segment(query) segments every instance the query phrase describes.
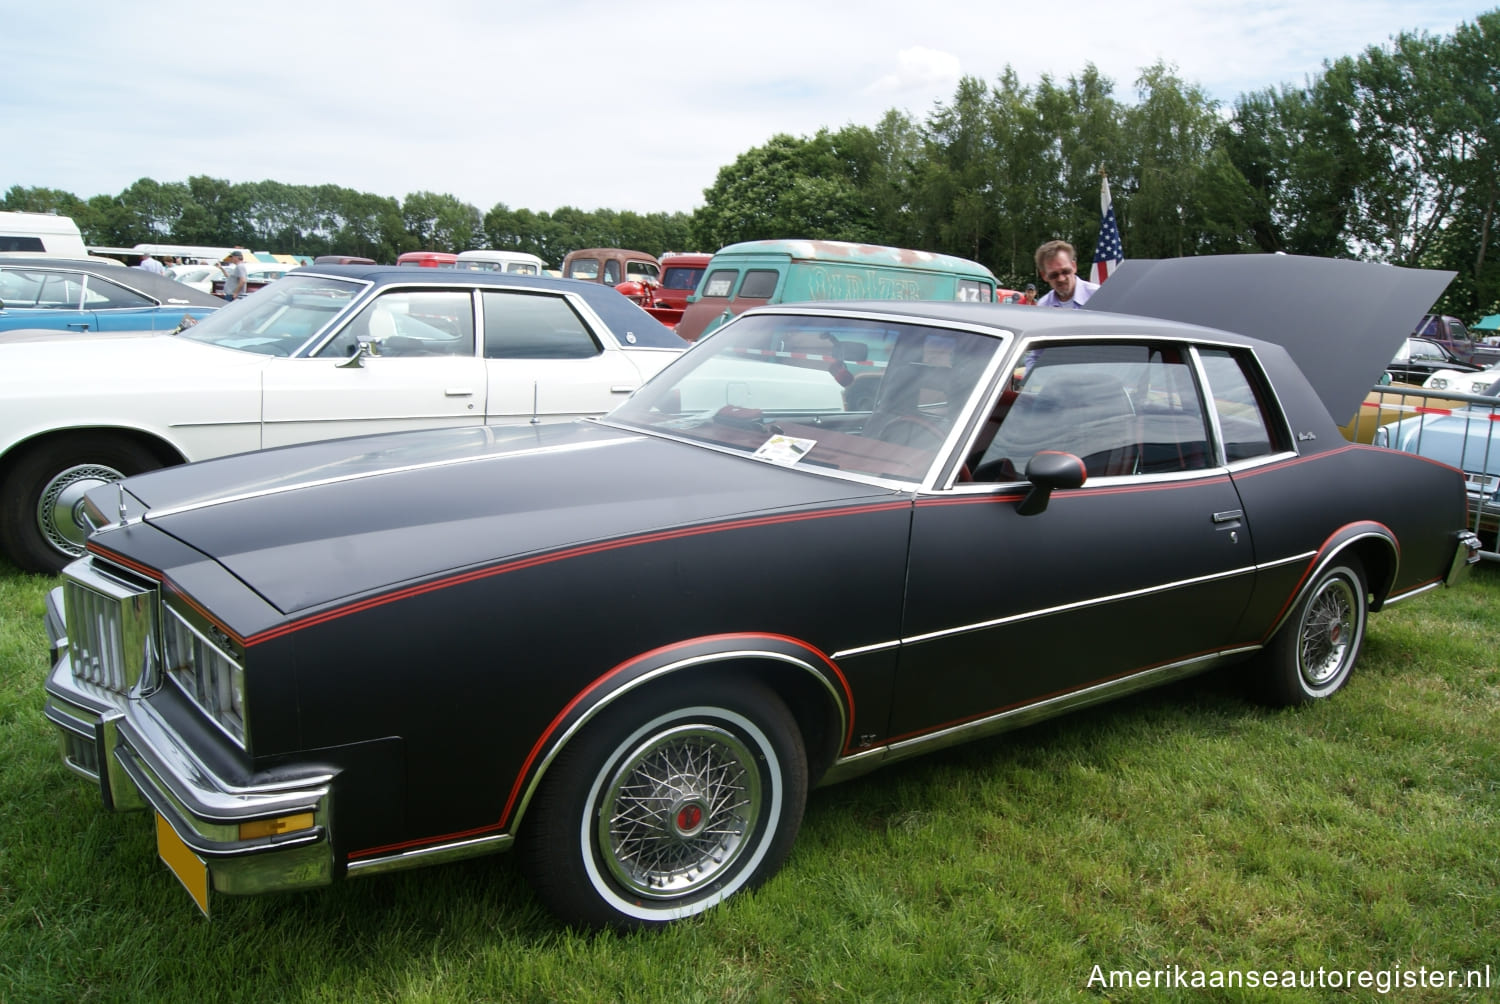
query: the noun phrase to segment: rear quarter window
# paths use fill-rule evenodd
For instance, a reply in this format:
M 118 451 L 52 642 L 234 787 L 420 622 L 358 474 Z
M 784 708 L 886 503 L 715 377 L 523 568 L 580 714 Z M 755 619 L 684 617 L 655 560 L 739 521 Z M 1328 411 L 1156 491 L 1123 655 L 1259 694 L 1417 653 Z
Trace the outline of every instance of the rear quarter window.
M 1269 407 L 1269 392 L 1252 361 L 1246 355 L 1218 349 L 1203 349 L 1200 353 L 1221 435 L 1226 461 L 1231 463 L 1281 452 L 1290 448 L 1289 439 Z

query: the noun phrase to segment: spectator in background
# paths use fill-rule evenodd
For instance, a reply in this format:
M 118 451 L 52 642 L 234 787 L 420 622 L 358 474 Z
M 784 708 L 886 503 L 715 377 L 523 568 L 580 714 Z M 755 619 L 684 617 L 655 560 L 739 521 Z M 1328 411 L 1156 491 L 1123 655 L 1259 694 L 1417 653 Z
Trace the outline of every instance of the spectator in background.
M 140 260 L 135 267 L 159 275 L 165 275 L 165 267 L 148 252 L 142 256 Z
M 1025 287 L 1020 303 L 1028 305 L 1037 305 L 1038 301 L 1037 296 L 1037 288 L 1035 284 L 1028 283 Z
M 1038 301 L 1038 305 L 1046 307 L 1081 308 L 1099 287 L 1077 275 L 1076 253 L 1072 245 L 1065 241 L 1056 240 L 1045 243 L 1038 248 L 1035 255 L 1036 266 L 1041 277 L 1053 288 Z
M 225 282 L 222 297 L 227 301 L 232 301 L 245 294 L 248 275 L 247 270 L 243 263 L 243 253 L 239 250 L 232 250 L 221 265 L 225 275 Z

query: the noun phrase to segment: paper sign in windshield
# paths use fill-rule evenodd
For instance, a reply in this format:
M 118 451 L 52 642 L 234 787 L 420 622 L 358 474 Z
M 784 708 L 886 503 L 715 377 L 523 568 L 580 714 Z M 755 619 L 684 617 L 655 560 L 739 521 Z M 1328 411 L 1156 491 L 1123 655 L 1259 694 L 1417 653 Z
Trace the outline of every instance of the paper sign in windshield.
M 755 451 L 754 457 L 782 464 L 794 464 L 798 462 L 812 450 L 817 441 L 811 439 L 797 438 L 779 434 L 772 436 Z

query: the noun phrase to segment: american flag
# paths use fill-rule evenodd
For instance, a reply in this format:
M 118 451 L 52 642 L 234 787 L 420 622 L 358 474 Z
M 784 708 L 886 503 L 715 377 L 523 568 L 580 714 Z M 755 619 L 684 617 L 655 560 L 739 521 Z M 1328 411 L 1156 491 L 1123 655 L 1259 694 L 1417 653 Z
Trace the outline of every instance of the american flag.
M 1123 249 L 1119 230 L 1117 224 L 1107 177 L 1102 181 L 1102 193 L 1101 197 L 1102 217 L 1090 275 L 1090 281 L 1097 284 L 1102 282 L 1123 263 Z

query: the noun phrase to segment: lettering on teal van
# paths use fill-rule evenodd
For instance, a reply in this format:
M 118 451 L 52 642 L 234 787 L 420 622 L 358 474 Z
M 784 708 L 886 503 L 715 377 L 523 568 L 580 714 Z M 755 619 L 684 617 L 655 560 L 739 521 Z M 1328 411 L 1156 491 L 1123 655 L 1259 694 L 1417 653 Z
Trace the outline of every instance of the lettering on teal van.
M 802 270 L 806 277 L 807 300 L 857 300 L 870 299 L 893 300 L 916 300 L 937 298 L 933 291 L 924 295 L 923 285 L 935 286 L 934 280 L 922 281 L 919 277 L 894 275 L 889 270 L 842 267 L 812 266 Z

